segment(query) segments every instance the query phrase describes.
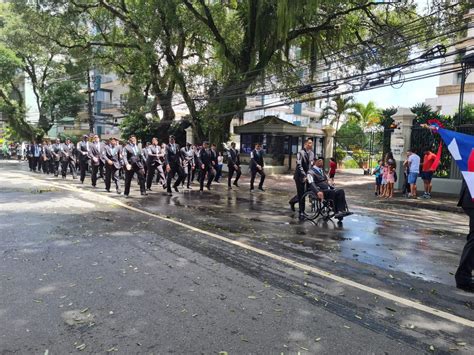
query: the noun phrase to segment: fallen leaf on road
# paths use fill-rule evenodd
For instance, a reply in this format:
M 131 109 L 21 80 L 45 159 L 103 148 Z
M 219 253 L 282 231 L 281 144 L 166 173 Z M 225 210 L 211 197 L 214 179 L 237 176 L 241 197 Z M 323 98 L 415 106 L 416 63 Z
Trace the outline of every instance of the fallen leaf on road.
M 319 337 L 315 339 L 315 342 L 318 342 L 322 339 Z
M 363 318 L 357 315 L 354 316 L 358 319 L 362 319 Z
M 307 351 L 310 350 L 304 347 L 300 346 L 299 346 L 299 348 L 301 348 L 303 350 Z
M 392 279 L 394 279 L 393 275 L 389 274 L 389 277 Z
M 114 347 L 109 348 L 111 349 L 106 350 L 106 352 L 109 352 L 118 351 L 118 348 Z
M 227 355 L 229 354 L 225 351 L 221 351 L 217 354 L 222 355 Z
M 49 351 L 47 348 L 44 353 L 44 355 L 49 355 Z
M 461 346 L 465 346 L 468 344 L 465 342 L 459 342 L 457 343 L 456 344 L 456 345 Z
M 85 349 L 86 347 L 86 343 L 85 345 L 84 343 L 76 347 L 77 350 L 81 351 Z
M 247 339 L 242 336 L 240 338 L 241 341 L 245 342 L 249 342 Z
M 344 324 L 344 328 L 349 329 L 352 327 L 345 325 Z
M 81 309 L 80 313 L 86 313 L 89 309 L 90 308 L 86 308 L 82 310 Z
M 34 299 L 32 300 L 36 303 L 41 303 L 44 301 L 41 299 Z
M 435 349 L 433 345 L 430 345 L 429 349 L 430 351 L 434 351 Z
M 251 296 L 253 295 L 249 296 L 248 295 L 248 299 L 256 299 L 256 296 Z
M 385 307 L 386 309 L 392 312 L 396 312 L 396 310 L 392 308 L 388 307 Z

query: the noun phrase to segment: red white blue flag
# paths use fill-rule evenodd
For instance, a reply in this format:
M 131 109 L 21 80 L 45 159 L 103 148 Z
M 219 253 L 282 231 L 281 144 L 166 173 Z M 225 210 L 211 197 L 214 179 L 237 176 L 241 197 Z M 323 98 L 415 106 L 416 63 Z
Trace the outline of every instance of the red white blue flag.
M 447 147 L 453 158 L 456 162 L 467 184 L 471 196 L 474 196 L 474 136 L 447 130 L 443 128 L 438 128 L 437 130 Z

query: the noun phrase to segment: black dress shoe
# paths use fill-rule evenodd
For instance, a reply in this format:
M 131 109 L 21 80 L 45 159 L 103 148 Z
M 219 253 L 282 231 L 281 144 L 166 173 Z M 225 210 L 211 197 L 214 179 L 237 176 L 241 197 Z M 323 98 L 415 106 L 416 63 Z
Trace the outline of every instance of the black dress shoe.
M 304 221 L 306 219 L 304 215 L 303 214 L 299 214 L 299 218 L 298 216 L 299 221 Z
M 462 290 L 468 292 L 474 293 L 474 281 L 466 281 L 462 282 L 456 282 L 456 286 L 457 288 Z
M 258 189 L 263 192 L 265 192 L 265 189 L 263 187 L 259 187 Z
M 207 190 L 209 190 L 210 192 L 211 188 L 210 186 L 206 186 Z
M 152 191 L 152 189 L 151 188 L 147 188 L 148 191 Z
M 239 186 L 237 182 L 234 182 L 233 185 L 235 185 L 236 187 L 240 187 Z
M 179 191 L 177 187 L 178 186 L 175 186 L 173 187 L 175 192 L 179 193 Z
M 295 203 L 289 202 L 291 210 L 294 212 L 295 212 Z

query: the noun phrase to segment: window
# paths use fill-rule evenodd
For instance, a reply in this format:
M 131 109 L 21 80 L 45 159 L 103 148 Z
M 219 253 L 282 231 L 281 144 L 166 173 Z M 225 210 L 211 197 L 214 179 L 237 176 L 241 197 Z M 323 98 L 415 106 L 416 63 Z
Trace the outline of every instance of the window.
M 462 73 L 456 73 L 455 82 L 456 85 L 461 85 L 462 81 Z

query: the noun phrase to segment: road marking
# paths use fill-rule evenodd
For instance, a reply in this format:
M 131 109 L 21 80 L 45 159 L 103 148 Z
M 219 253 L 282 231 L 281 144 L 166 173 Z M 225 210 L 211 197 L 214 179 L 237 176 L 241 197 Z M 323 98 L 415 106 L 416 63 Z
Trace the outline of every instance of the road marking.
M 68 186 L 55 182 L 49 182 L 53 185 L 59 188 L 75 192 L 79 192 L 94 197 L 94 202 L 99 197 L 111 203 L 141 214 L 170 223 L 213 238 L 267 257 L 296 268 L 357 289 L 376 295 L 404 306 L 409 307 L 458 324 L 469 327 L 474 328 L 474 321 L 431 307 L 422 304 L 412 300 L 397 296 L 381 290 L 370 287 L 343 277 L 338 276 L 319 268 L 305 264 L 296 261 L 258 248 L 245 243 L 228 238 L 187 224 L 170 218 L 139 209 L 107 196 L 99 195 L 95 192 L 89 191 L 73 186 Z M 30 177 L 38 180 L 40 178 Z

